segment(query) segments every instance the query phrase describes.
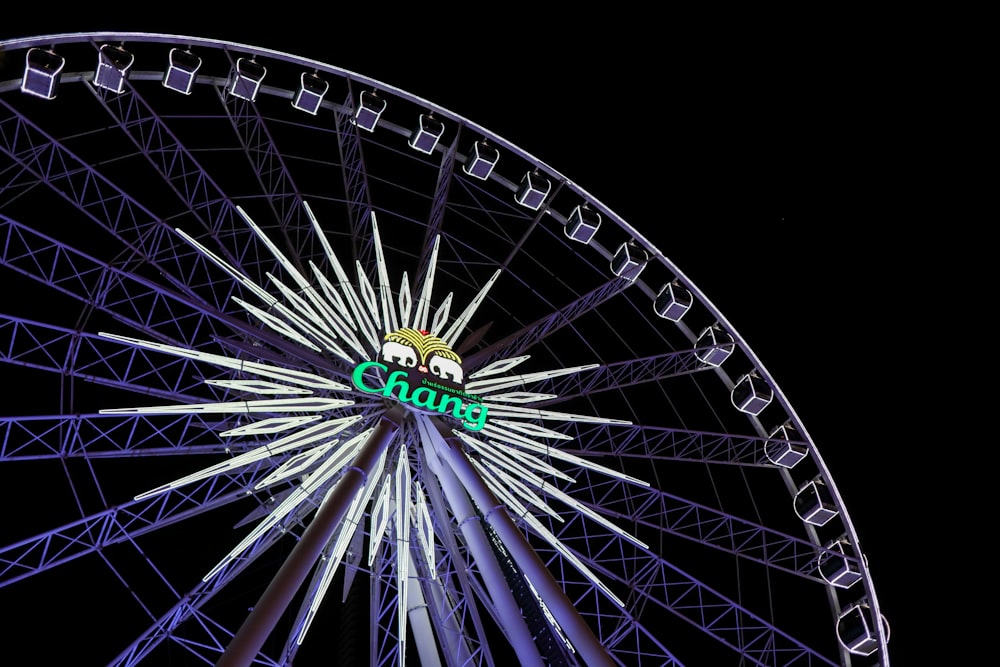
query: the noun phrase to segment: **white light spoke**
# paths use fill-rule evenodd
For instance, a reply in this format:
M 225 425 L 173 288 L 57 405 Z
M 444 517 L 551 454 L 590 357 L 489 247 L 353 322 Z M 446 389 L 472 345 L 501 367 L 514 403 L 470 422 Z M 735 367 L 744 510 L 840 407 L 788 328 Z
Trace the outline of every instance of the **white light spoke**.
M 561 523 L 565 521 L 563 517 L 540 497 L 524 485 L 517 477 L 513 476 L 496 464 L 488 461 L 482 464 L 496 479 L 504 484 L 524 500 L 528 504 L 537 508 Z
M 630 483 L 648 487 L 649 483 L 611 468 L 597 464 L 581 457 L 565 452 L 556 447 L 551 447 L 530 439 L 523 437 L 500 428 L 487 425 L 482 429 L 481 433 L 493 436 L 534 452 L 571 463 L 579 467 L 595 471 Z
M 380 346 L 373 324 L 365 313 L 360 299 L 353 287 L 344 269 L 328 241 L 310 207 L 304 203 L 307 214 L 310 218 L 315 232 L 324 249 L 326 255 L 336 276 L 340 289 L 344 297 L 347 307 L 353 315 L 354 321 L 362 335 L 371 346 L 372 350 L 377 352 Z
M 466 391 L 485 395 L 492 391 L 549 379 L 593 369 L 599 367 L 597 363 L 550 370 L 514 376 L 471 382 L 466 384 Z
M 427 330 L 427 325 L 431 304 L 431 296 L 434 283 L 440 240 L 440 236 L 436 236 L 432 248 L 431 254 L 418 301 L 416 312 L 414 318 L 414 328 L 422 330 Z M 436 326 L 434 326 L 435 331 L 441 330 Z
M 399 326 L 403 328 L 410 327 L 410 317 L 412 305 L 412 297 L 409 283 L 408 274 L 404 271 L 402 275 L 398 298 L 399 314 L 400 317 Z
M 543 479 L 529 470 L 519 463 L 513 461 L 503 453 L 500 448 L 483 443 L 473 438 L 463 437 L 463 441 L 467 443 L 473 450 L 477 451 L 486 458 L 519 475 L 537 485 L 543 484 Z
M 237 303 L 242 307 L 260 320 L 271 329 L 282 335 L 295 341 L 304 346 L 317 352 L 321 352 L 321 348 L 306 338 L 296 331 L 283 320 L 268 313 L 234 296 L 233 301 Z M 281 304 L 276 302 L 271 307 L 277 309 Z
M 229 414 L 281 411 L 302 412 L 319 412 L 353 405 L 354 401 L 342 399 L 311 398 L 277 399 L 264 399 L 260 400 L 194 404 L 186 404 L 110 409 L 101 410 L 99 414 L 183 414 L 206 413 Z
M 418 486 L 415 490 L 414 519 L 418 538 L 431 579 L 436 579 L 435 535 L 432 521 L 428 507 L 425 492 L 420 488 L 419 483 L 413 482 Z
M 499 426 L 533 436 L 553 439 L 572 440 L 572 436 L 529 422 L 524 422 L 494 419 L 492 423 Z
M 468 378 L 478 378 L 505 372 L 509 370 L 530 358 L 530 354 L 498 360 L 469 375 Z
M 394 310 L 385 257 L 374 211 L 370 215 L 376 259 L 378 288 L 381 302 L 382 314 L 382 320 L 385 324 L 385 331 L 394 331 L 400 327 Z
M 293 278 L 300 288 L 304 288 L 308 285 L 308 281 L 302 276 L 295 265 L 280 250 L 273 242 L 251 218 L 241 206 L 237 205 L 236 210 L 248 225 L 271 252 L 274 257 L 289 275 Z
M 559 397 L 555 394 L 542 394 L 541 393 L 523 392 L 513 392 L 502 394 L 496 394 L 490 395 L 490 400 L 506 403 L 529 403 L 547 400 Z
M 371 514 L 370 521 L 371 525 L 369 546 L 368 565 L 371 566 L 374 562 L 378 549 L 387 529 L 392 508 L 390 502 L 392 478 L 388 475 L 384 477 L 379 495 L 374 504 Z
M 342 297 L 335 287 L 317 265 L 313 261 L 309 261 L 309 265 L 327 300 L 333 307 L 338 316 L 353 330 L 358 330 L 349 309 Z
M 100 331 L 99 336 L 134 346 L 141 347 L 191 359 L 205 361 L 215 365 L 291 383 L 307 387 L 345 391 L 350 389 L 347 385 L 310 373 L 265 364 L 226 357 L 219 355 L 132 338 Z
M 273 286 L 277 288 L 284 298 L 290 303 L 293 310 L 317 327 L 323 328 L 327 325 L 320 316 L 316 309 L 302 297 L 289 287 L 278 278 L 269 272 L 265 274 Z
M 535 457 L 497 441 L 491 440 L 486 443 L 477 440 L 461 431 L 452 432 L 471 447 L 475 449 L 486 449 L 504 453 L 519 460 L 530 468 L 542 473 L 552 475 L 563 479 L 569 482 L 575 481 L 572 477 Z M 548 452 L 550 448 L 540 443 L 532 443 L 539 451 Z M 521 438 L 516 438 L 510 442 L 523 447 L 526 443 Z M 496 432 L 490 434 L 500 437 Z
M 367 489 L 355 496 L 336 535 L 332 549 L 328 557 L 320 561 L 320 578 L 295 642 L 301 646 L 317 613 L 325 598 L 330 585 L 339 567 L 341 561 L 350 543 L 351 538 L 358 525 L 360 519 L 363 515 L 368 496 Z M 323 503 L 327 502 L 336 489 L 336 485 L 325 495 Z
M 450 312 L 450 308 L 453 298 L 453 293 L 448 293 L 435 313 L 430 331 L 432 335 L 441 337 L 438 334 L 447 322 Z
M 345 443 L 337 456 L 333 456 L 322 462 L 315 472 L 304 481 L 301 486 L 297 487 L 263 520 L 218 564 L 203 578 L 204 582 L 210 580 L 221 568 L 239 557 L 242 552 L 266 533 L 275 527 L 291 512 L 302 503 L 308 502 L 315 491 L 324 485 L 339 472 L 355 453 L 363 440 L 360 435 Z
M 446 333 L 440 337 L 450 346 L 454 346 L 465 327 L 477 310 L 491 288 L 501 274 L 501 270 L 497 269 L 491 277 L 484 285 L 463 312 L 452 324 Z
M 556 537 L 544 527 L 538 519 L 528 511 L 526 507 L 510 494 L 506 488 L 490 475 L 486 473 L 481 465 L 474 461 L 474 463 L 490 488 L 513 512 L 517 516 L 523 519 L 544 540 L 557 550 L 582 574 L 599 588 L 620 606 L 624 606 L 622 601 L 572 552 Z
M 250 435 L 264 435 L 276 433 L 299 427 L 322 418 L 318 415 L 311 416 L 285 417 L 270 418 L 258 421 L 219 433 L 220 437 L 232 437 Z
M 290 450 L 307 446 L 333 436 L 360 420 L 361 416 L 353 415 L 352 416 L 326 421 L 239 455 L 172 482 L 135 496 L 135 500 L 140 500 L 225 472 L 233 470 L 249 464 Z
M 269 305 L 274 303 L 278 300 L 268 293 L 255 283 L 232 267 L 230 265 L 182 230 L 178 228 L 175 231 L 190 244 L 235 280 L 248 289 L 265 303 Z
M 491 416 L 521 417 L 527 419 L 533 419 L 559 421 L 566 421 L 580 423 L 591 423 L 625 425 L 632 425 L 630 421 L 593 416 L 527 408 L 519 408 L 515 406 L 505 406 L 484 401 L 482 404 L 487 407 Z
M 222 380 L 208 379 L 204 380 L 205 384 L 227 388 L 257 394 L 263 394 L 280 395 L 284 394 L 307 395 L 313 393 L 309 390 L 298 387 L 290 387 L 286 385 L 260 380 Z
M 362 303 L 367 309 L 366 313 L 370 318 L 373 323 L 376 330 L 382 329 L 382 320 L 377 295 L 360 262 L 358 261 L 355 266 L 358 285 Z
M 254 490 L 259 490 L 296 476 L 308 470 L 340 441 L 334 440 L 322 444 L 317 445 L 310 449 L 293 456 L 279 466 L 254 486 Z

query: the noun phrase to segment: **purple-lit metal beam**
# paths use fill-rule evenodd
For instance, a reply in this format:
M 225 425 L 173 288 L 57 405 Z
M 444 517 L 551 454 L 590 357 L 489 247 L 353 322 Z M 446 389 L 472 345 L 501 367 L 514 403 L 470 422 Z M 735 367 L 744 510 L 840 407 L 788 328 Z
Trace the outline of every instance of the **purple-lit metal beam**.
M 461 439 L 447 433 L 442 433 L 441 445 L 437 452 L 443 463 L 451 469 L 489 524 L 499 536 L 519 567 L 528 578 L 575 649 L 589 667 L 611 667 L 614 663 L 610 656 L 536 553 L 513 522 L 505 507 L 496 497 L 476 471 L 464 452 Z
M 484 367 L 497 360 L 519 356 L 551 334 L 572 322 L 579 317 L 590 311 L 630 286 L 632 282 L 623 278 L 615 278 L 593 290 L 547 316 L 525 326 L 517 332 L 481 350 L 466 356 L 465 365 L 470 368 Z

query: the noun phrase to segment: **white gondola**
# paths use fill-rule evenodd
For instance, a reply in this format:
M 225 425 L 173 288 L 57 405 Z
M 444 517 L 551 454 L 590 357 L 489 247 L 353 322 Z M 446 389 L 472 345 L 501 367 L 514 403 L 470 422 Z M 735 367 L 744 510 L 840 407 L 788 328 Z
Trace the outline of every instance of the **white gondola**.
M 186 95 L 190 94 L 198 72 L 202 64 L 202 59 L 191 51 L 175 47 L 170 50 L 168 58 L 168 66 L 162 81 L 164 87 Z
M 33 96 L 51 100 L 57 95 L 61 72 L 65 66 L 65 58 L 50 50 L 39 48 L 32 48 L 27 51 L 26 58 L 26 64 L 21 83 L 20 90 L 25 93 Z

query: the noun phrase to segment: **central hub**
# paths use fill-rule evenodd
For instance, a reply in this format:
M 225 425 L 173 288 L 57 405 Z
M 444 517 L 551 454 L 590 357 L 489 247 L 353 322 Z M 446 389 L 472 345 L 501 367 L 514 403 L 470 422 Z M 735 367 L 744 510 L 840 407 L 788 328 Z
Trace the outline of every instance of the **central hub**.
M 464 392 L 464 373 L 460 358 L 444 340 L 423 330 L 402 328 L 385 335 L 380 354 L 381 362 L 370 361 L 359 364 L 352 374 L 352 381 L 357 388 L 368 393 L 381 393 L 384 397 L 395 399 L 409 408 L 427 414 L 450 415 L 460 420 L 465 428 L 476 431 L 481 430 L 485 424 L 487 411 L 480 398 Z M 375 371 L 379 382 L 364 376 L 370 371 Z

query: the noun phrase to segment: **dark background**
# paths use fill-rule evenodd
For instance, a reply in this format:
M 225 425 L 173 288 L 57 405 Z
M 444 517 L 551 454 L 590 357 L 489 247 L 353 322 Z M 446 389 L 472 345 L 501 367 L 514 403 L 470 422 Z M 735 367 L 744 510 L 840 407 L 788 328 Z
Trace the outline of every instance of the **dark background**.
M 283 6 L 276 15 L 236 7 L 214 20 L 170 14 L 167 6 L 145 10 L 159 18 L 102 20 L 103 9 L 4 20 L 0 39 L 52 33 L 126 30 L 224 39 L 307 56 L 407 90 L 488 128 L 574 180 L 646 236 L 700 288 L 745 339 L 780 386 L 821 451 L 861 539 L 882 609 L 891 627 L 890 656 L 897 666 L 948 664 L 931 657 L 937 650 L 962 650 L 944 623 L 960 615 L 946 558 L 971 547 L 953 543 L 949 523 L 956 442 L 941 444 L 953 427 L 941 404 L 952 388 L 936 377 L 939 367 L 961 362 L 961 351 L 941 332 L 940 315 L 950 307 L 942 286 L 949 262 L 949 223 L 936 216 L 936 193 L 922 173 L 938 143 L 928 112 L 928 80 L 939 76 L 933 55 L 869 25 L 800 16 L 676 16 L 656 11 L 539 19 L 531 6 L 491 7 L 472 18 L 427 5 L 396 9 L 376 4 L 347 15 L 331 4 L 328 18 Z

